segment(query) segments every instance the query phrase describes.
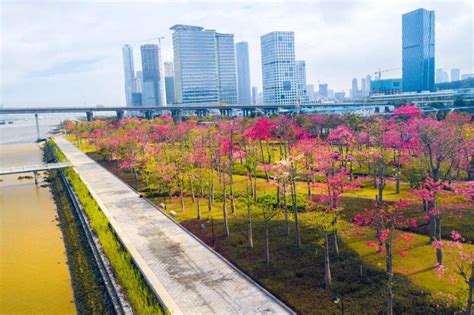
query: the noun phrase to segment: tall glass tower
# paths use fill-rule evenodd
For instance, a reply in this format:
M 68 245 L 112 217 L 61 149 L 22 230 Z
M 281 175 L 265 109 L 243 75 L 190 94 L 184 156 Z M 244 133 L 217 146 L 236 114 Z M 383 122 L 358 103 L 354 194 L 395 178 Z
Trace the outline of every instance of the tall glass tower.
M 161 79 L 160 70 L 161 54 L 158 45 L 154 44 L 141 45 L 142 69 L 142 74 L 143 78 L 142 87 L 142 102 L 144 106 L 165 105 L 165 101 L 162 96 L 163 83 Z
M 222 102 L 232 104 L 237 103 L 237 84 L 235 60 L 234 38 L 232 34 L 222 34 L 218 33 L 214 30 L 206 30 L 202 27 L 185 25 L 176 25 L 170 28 L 173 32 L 173 42 L 175 79 L 175 102 L 189 104 L 212 103 Z
M 434 91 L 435 87 L 435 12 L 423 9 L 420 9 L 407 13 L 402 16 L 402 54 L 403 92 L 417 92 L 427 90 Z
M 307 92 L 306 77 L 306 66 L 305 61 L 299 60 L 301 61 L 295 61 L 296 76 L 297 88 L 297 100 L 301 103 L 306 103 L 309 101 L 309 97 Z
M 261 37 L 261 48 L 262 70 L 264 104 L 273 104 L 277 105 L 296 104 L 297 98 L 297 85 L 295 63 L 294 32 L 271 32 Z
M 216 33 L 217 51 L 218 72 L 219 84 L 219 102 L 227 104 L 237 104 L 238 101 L 236 65 L 235 58 L 234 34 L 226 34 Z
M 132 94 L 134 91 L 135 75 L 133 55 L 133 51 L 131 45 L 124 45 L 122 51 L 123 55 L 124 77 L 124 82 L 126 102 L 126 106 L 133 106 L 132 98 Z
M 238 81 L 238 104 L 252 104 L 251 93 L 250 69 L 249 64 L 249 59 L 248 42 L 240 42 L 236 44 L 237 73 Z

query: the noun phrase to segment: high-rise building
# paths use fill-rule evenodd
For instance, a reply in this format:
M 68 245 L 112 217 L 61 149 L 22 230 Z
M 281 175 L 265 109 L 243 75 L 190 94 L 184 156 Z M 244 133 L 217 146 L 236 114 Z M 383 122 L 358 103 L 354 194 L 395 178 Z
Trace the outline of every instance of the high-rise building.
M 162 94 L 162 90 L 164 90 L 164 82 L 162 82 L 160 70 L 161 56 L 159 46 L 155 44 L 147 44 L 141 46 L 142 68 L 143 81 L 142 84 L 142 102 L 144 106 L 165 105 L 166 101 Z
M 341 92 L 337 92 L 333 93 L 336 95 L 334 95 L 336 100 L 341 101 L 343 101 L 345 97 L 345 92 L 343 91 Z
M 458 68 L 454 68 L 450 71 L 451 76 L 450 81 L 452 82 L 461 80 L 460 79 L 460 69 Z
M 259 89 L 255 86 L 253 86 L 252 89 L 252 104 L 257 104 L 258 90 Z
M 279 32 L 277 31 L 266 34 L 261 37 L 262 80 L 263 82 L 263 100 L 264 104 L 274 104 L 278 105 L 291 104 L 296 104 L 297 98 L 297 85 L 295 63 L 294 32 Z
M 353 78 L 352 82 L 351 97 L 354 99 L 359 97 L 358 88 L 358 82 L 357 78 Z
M 174 104 L 174 70 L 173 63 L 171 62 L 164 62 L 164 78 L 165 82 L 166 100 L 168 105 Z
M 122 51 L 123 56 L 124 76 L 124 82 L 125 92 L 126 106 L 133 106 L 132 98 L 132 94 L 134 91 L 135 72 L 134 68 L 133 51 L 132 47 L 129 45 L 124 45 Z
M 233 34 L 217 34 L 215 30 L 206 30 L 202 27 L 185 25 L 176 25 L 170 28 L 173 32 L 174 68 L 175 103 L 183 103 L 192 104 L 225 102 L 231 104 L 237 103 L 237 78 L 235 62 L 235 52 Z
M 319 84 L 319 96 L 322 97 L 326 97 L 327 99 L 328 95 L 328 84 Z
M 403 92 L 410 92 L 412 91 L 417 92 L 427 90 L 434 91 L 435 85 L 434 75 L 435 71 L 435 12 L 423 9 L 419 9 L 414 11 L 407 13 L 402 16 L 402 54 Z
M 314 101 L 316 99 L 314 87 L 314 84 L 308 84 L 307 87 L 307 92 L 309 101 Z
M 373 94 L 386 94 L 384 95 L 396 94 L 400 93 L 402 88 L 402 79 L 400 78 L 397 78 L 393 79 L 387 79 L 375 80 L 371 82 L 371 86 L 370 93 Z
M 366 78 L 366 84 L 365 89 L 367 94 L 371 93 L 370 92 L 371 83 L 372 79 L 371 75 L 367 75 Z
M 301 103 L 307 103 L 309 100 L 307 92 L 306 79 L 306 68 L 305 61 L 298 60 L 300 61 L 295 61 L 295 69 L 297 88 L 297 100 Z
M 435 74 L 435 83 L 442 83 L 449 82 L 449 80 L 448 73 L 441 68 L 437 68 Z
M 238 102 L 237 77 L 236 68 L 236 61 L 234 39 L 234 34 L 228 34 L 216 33 L 217 49 L 218 74 L 219 84 L 219 102 L 226 104 L 237 104 Z
M 367 92 L 366 94 L 366 80 L 365 78 L 361 78 L 361 96 L 364 97 L 369 93 Z
M 238 81 L 238 104 L 251 104 L 251 87 L 250 72 L 249 59 L 248 42 L 240 42 L 236 44 L 237 75 Z

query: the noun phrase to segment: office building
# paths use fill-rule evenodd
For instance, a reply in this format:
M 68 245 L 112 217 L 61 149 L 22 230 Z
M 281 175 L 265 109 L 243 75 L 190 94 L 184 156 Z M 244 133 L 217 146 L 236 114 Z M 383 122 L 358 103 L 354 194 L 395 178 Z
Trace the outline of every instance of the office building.
M 171 62 L 164 62 L 164 74 L 165 86 L 166 100 L 168 105 L 174 104 L 174 70 L 173 63 Z
M 339 101 L 343 101 L 345 98 L 345 92 L 343 91 L 341 92 L 335 92 L 334 95 L 335 99 Z
M 124 78 L 125 98 L 127 106 L 132 106 L 132 94 L 134 91 L 135 79 L 135 75 L 133 55 L 133 48 L 129 45 L 124 45 L 122 51 L 123 56 Z
M 294 32 L 281 32 L 277 31 L 266 34 L 261 37 L 261 50 L 262 70 L 263 92 L 263 100 L 264 104 L 273 104 L 278 105 L 297 104 L 297 85 L 295 63 Z
M 314 87 L 314 84 L 308 84 L 306 89 L 307 91 L 309 101 L 314 101 L 316 98 Z
M 204 103 L 218 103 L 237 104 L 237 77 L 235 61 L 235 54 L 234 39 L 232 34 L 222 34 L 218 33 L 214 30 L 206 30 L 202 27 L 185 25 L 176 25 L 170 28 L 173 31 L 174 71 L 175 103 L 197 104 Z
M 461 80 L 465 80 L 467 79 L 474 78 L 474 73 L 469 73 L 461 75 Z
M 420 9 L 407 13 L 402 16 L 402 62 L 403 92 L 434 91 L 435 79 L 434 75 L 435 71 L 435 12 L 423 9 Z
M 449 82 L 449 80 L 448 73 L 441 68 L 437 68 L 435 74 L 435 83 L 442 83 Z
M 297 101 L 300 103 L 307 103 L 309 99 L 308 96 L 306 88 L 306 68 L 305 61 L 295 61 L 295 69 L 297 88 Z
M 371 82 L 370 95 L 376 94 L 383 94 L 385 95 L 398 94 L 402 92 L 402 79 L 400 78 L 396 78 L 394 79 L 389 79 L 375 80 Z
M 360 96 L 364 97 L 368 94 L 368 90 L 366 94 L 366 82 L 365 78 L 361 78 L 361 91 Z
M 143 78 L 142 87 L 142 104 L 145 106 L 162 105 L 166 104 L 162 91 L 164 91 L 164 86 L 160 71 L 161 55 L 159 46 L 155 44 L 147 44 L 141 46 L 142 68 L 142 74 Z
M 328 96 L 328 84 L 319 84 L 319 95 L 320 97 L 324 97 L 327 98 Z
M 252 104 L 251 91 L 250 68 L 249 63 L 249 57 L 248 42 L 240 42 L 236 44 L 237 75 L 238 81 L 238 104 Z
M 370 93 L 371 85 L 372 78 L 371 75 L 367 75 L 366 78 L 366 84 L 365 89 L 368 95 Z
M 450 74 L 451 74 L 450 81 L 452 82 L 461 80 L 460 79 L 460 69 L 458 68 L 455 68 L 451 69 Z
M 252 104 L 257 104 L 258 90 L 259 89 L 255 86 L 253 86 L 252 89 Z
M 357 78 L 353 78 L 352 82 L 351 97 L 354 99 L 359 97 L 358 88 L 358 82 Z

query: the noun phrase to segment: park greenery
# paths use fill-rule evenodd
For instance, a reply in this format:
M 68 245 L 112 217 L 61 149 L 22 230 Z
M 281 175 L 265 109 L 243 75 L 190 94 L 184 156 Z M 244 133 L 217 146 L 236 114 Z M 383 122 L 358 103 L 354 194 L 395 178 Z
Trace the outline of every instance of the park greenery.
M 452 312 L 461 309 L 471 315 L 474 280 L 474 206 L 474 126 L 470 115 L 451 113 L 444 118 L 424 115 L 413 105 L 398 107 L 392 115 L 364 117 L 353 115 L 334 116 L 308 115 L 223 119 L 200 118 L 176 122 L 168 115 L 149 120 L 130 118 L 120 121 L 64 122 L 71 141 L 153 201 L 174 215 L 179 222 L 299 312 L 304 313 L 330 313 L 345 309 L 353 313 L 424 313 Z M 95 203 L 93 216 L 100 213 Z
M 113 269 L 115 275 L 124 291 L 127 298 L 134 309 L 139 314 L 161 314 L 165 313 L 160 305 L 156 296 L 147 285 L 140 272 L 134 263 L 131 256 L 124 247 L 111 227 L 107 218 L 89 192 L 86 186 L 82 181 L 77 173 L 71 168 L 66 168 L 64 171 L 66 178 L 74 190 L 86 213 L 91 225 L 99 240 L 103 249 L 109 260 Z M 59 162 L 65 161 L 65 157 L 58 147 L 52 140 L 48 142 Z M 77 267 L 81 268 L 81 273 L 83 277 L 85 261 L 78 261 Z M 98 309 L 91 309 L 93 313 L 106 313 Z M 98 307 L 94 305 L 90 307 Z

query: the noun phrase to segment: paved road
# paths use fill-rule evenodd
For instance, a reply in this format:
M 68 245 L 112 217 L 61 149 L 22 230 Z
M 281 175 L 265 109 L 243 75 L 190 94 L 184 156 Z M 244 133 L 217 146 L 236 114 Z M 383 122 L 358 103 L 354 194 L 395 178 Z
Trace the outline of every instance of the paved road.
M 55 138 L 56 143 L 77 171 L 108 218 L 116 232 L 131 254 L 134 260 L 157 295 L 173 314 L 291 314 L 292 310 L 237 270 L 221 257 L 197 240 L 184 229 L 146 201 L 140 198 L 134 191 L 115 176 L 85 155 L 64 138 Z

